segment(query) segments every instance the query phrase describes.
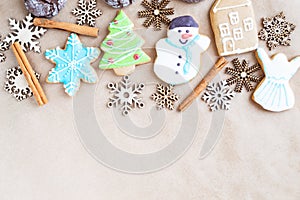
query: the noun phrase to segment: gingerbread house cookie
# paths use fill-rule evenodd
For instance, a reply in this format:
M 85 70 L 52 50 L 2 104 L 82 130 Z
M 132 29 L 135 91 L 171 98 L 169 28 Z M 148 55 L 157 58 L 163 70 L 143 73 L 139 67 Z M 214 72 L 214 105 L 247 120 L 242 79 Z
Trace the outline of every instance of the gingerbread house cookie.
M 215 35 L 215 40 L 219 55 L 224 56 L 244 53 L 255 50 L 258 46 L 257 29 L 254 13 L 251 0 L 216 0 L 211 9 L 210 14 L 212 28 Z

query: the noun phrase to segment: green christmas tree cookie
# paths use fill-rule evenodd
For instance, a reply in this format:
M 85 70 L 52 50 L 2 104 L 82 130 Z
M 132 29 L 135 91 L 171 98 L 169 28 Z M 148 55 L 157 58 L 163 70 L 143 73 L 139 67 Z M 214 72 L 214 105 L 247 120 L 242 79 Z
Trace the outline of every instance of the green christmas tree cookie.
M 121 10 L 116 17 L 110 24 L 108 28 L 110 32 L 102 43 L 101 48 L 105 53 L 100 63 L 99 68 L 104 69 L 113 69 L 116 74 L 120 76 L 128 75 L 134 71 L 136 65 L 147 63 L 151 61 L 151 58 L 140 48 L 144 43 L 143 39 L 141 38 L 132 30 L 134 26 L 133 24 L 123 11 Z

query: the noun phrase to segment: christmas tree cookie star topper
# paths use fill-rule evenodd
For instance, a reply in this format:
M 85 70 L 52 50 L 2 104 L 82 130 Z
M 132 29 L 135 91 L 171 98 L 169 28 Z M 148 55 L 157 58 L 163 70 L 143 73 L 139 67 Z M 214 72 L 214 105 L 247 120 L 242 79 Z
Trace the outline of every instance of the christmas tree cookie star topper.
M 199 24 L 190 16 L 181 16 L 172 20 L 168 32 L 168 38 L 160 39 L 156 45 L 157 57 L 154 66 L 154 71 L 157 76 L 162 80 L 167 83 L 172 85 L 176 85 L 186 83 L 192 79 L 198 74 L 200 67 L 200 54 L 206 51 L 210 44 L 210 40 L 207 36 L 198 34 L 199 28 Z
M 100 51 L 98 48 L 90 47 L 85 47 L 81 42 L 76 34 L 72 33 L 69 37 L 65 49 L 55 48 L 57 49 L 47 50 L 45 53 L 45 57 L 55 63 L 56 67 L 51 70 L 47 79 L 47 82 L 52 83 L 63 83 L 66 93 L 71 96 L 74 96 L 79 89 L 80 85 L 80 80 L 89 83 L 96 83 L 98 79 L 97 75 L 90 63 L 97 59 L 100 55 Z
M 127 75 L 131 73 L 135 70 L 135 66 L 147 63 L 151 61 L 151 59 L 141 48 L 144 42 L 137 34 L 132 31 L 134 25 L 122 10 L 120 10 L 117 15 L 115 19 L 111 22 L 108 28 L 110 32 L 104 40 L 101 45 L 101 49 L 105 52 L 101 61 L 100 60 L 99 68 L 104 69 L 113 69 L 116 75 L 122 76 Z

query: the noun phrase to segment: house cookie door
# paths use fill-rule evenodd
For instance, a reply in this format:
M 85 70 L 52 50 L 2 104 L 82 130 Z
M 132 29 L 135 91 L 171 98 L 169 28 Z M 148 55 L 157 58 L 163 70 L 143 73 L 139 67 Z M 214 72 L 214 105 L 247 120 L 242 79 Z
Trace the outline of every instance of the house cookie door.
M 227 53 L 234 52 L 235 48 L 235 43 L 233 38 L 224 38 L 223 41 L 223 49 L 225 54 Z

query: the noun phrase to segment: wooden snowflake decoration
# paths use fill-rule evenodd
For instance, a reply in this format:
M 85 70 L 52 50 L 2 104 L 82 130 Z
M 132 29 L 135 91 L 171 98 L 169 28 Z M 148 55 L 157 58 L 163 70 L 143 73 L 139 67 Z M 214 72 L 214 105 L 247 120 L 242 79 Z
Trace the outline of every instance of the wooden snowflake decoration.
M 6 55 L 5 57 L 4 52 L 8 50 L 9 49 L 9 45 L 5 42 L 2 41 L 2 37 L 0 35 L 0 62 L 4 62 L 6 59 Z
M 271 18 L 263 18 L 263 29 L 259 32 L 258 37 L 262 40 L 267 41 L 267 45 L 271 51 L 273 49 L 280 45 L 286 46 L 290 46 L 291 40 L 290 36 L 293 31 L 295 30 L 296 26 L 293 24 L 286 21 L 286 18 L 282 11 L 281 13 Z
M 6 91 L 16 98 L 17 101 L 21 101 L 33 96 L 33 93 L 29 86 L 21 69 L 18 65 L 17 67 L 12 68 L 7 70 L 6 72 L 6 76 L 7 80 L 4 85 L 4 90 Z M 35 72 L 35 74 L 38 80 L 40 78 L 40 74 L 39 74 Z
M 261 69 L 260 65 L 258 64 L 252 65 L 254 66 L 249 67 L 249 63 L 245 60 L 243 60 L 242 65 L 237 57 L 232 62 L 234 66 L 234 68 L 226 68 L 225 73 L 231 75 L 232 77 L 226 80 L 228 86 L 229 85 L 233 85 L 235 82 L 236 84 L 234 91 L 240 93 L 242 90 L 244 85 L 248 92 L 254 90 L 254 86 L 250 83 L 253 82 L 259 82 L 261 81 L 263 77 L 254 75 L 253 73 Z
M 207 88 L 202 97 L 202 100 L 206 102 L 210 108 L 211 111 L 224 110 L 229 110 L 230 108 L 231 101 L 235 96 L 235 92 L 231 90 L 229 86 L 226 83 L 226 81 L 222 81 L 217 83 L 212 83 L 208 84 Z
M 83 0 L 79 0 L 78 3 L 78 8 L 76 8 L 72 10 L 72 14 L 76 16 L 77 18 L 77 24 L 80 25 L 88 24 L 89 26 L 94 27 L 95 25 L 96 18 L 100 17 L 102 15 L 102 11 L 96 8 L 97 4 L 96 0 L 91 0 L 88 2 Z
M 109 98 L 109 102 L 107 104 L 108 108 L 117 107 L 117 106 L 121 106 L 122 114 L 126 117 L 132 109 L 136 107 L 140 108 L 140 109 L 144 108 L 145 104 L 142 100 L 142 98 L 138 96 L 141 94 L 145 87 L 145 83 L 139 83 L 139 84 L 131 82 L 129 76 L 124 76 L 121 82 L 117 83 L 110 82 L 107 86 L 110 91 L 113 95 L 113 96 Z
M 151 98 L 156 102 L 158 110 L 159 109 L 167 108 L 170 110 L 174 110 L 174 104 L 179 101 L 179 96 L 175 93 L 174 92 L 174 87 L 170 85 L 166 86 L 164 86 L 161 84 L 157 84 L 156 90 L 157 92 L 151 95 Z
M 11 32 L 5 37 L 3 41 L 10 45 L 14 43 L 15 42 L 19 42 L 22 47 L 22 48 L 26 53 L 28 50 L 32 50 L 35 52 L 40 53 L 40 48 L 38 40 L 37 42 L 36 40 L 43 36 L 47 30 L 43 28 L 35 26 L 34 27 L 33 20 L 34 19 L 32 14 L 28 14 L 22 21 L 18 21 L 14 19 L 9 19 L 9 23 Z
M 170 0 L 152 0 L 152 2 L 150 4 L 147 0 L 143 0 L 141 4 L 142 5 L 148 10 L 140 11 L 138 12 L 138 16 L 141 18 L 148 18 L 144 21 L 143 25 L 148 28 L 152 24 L 154 24 L 155 30 L 161 30 L 161 24 L 163 23 L 167 25 L 169 25 L 171 21 L 170 19 L 165 16 L 169 15 L 173 15 L 174 13 L 174 9 L 172 8 L 166 8 L 166 7 L 170 2 Z

